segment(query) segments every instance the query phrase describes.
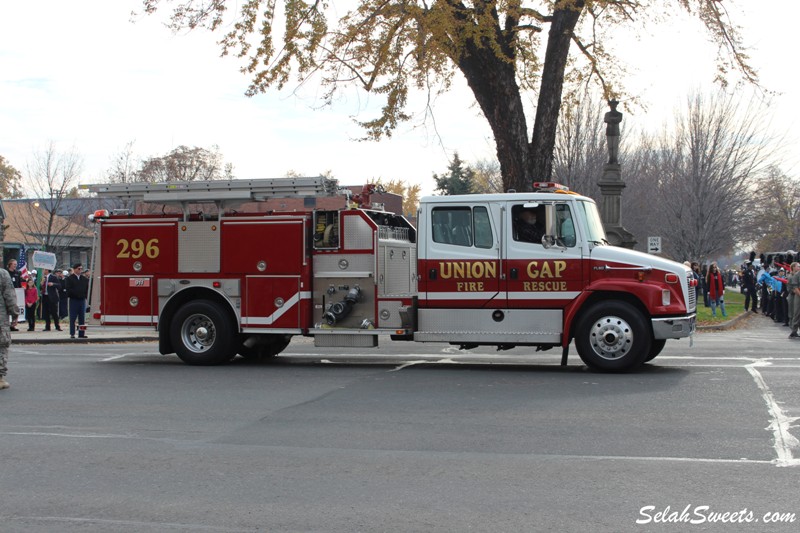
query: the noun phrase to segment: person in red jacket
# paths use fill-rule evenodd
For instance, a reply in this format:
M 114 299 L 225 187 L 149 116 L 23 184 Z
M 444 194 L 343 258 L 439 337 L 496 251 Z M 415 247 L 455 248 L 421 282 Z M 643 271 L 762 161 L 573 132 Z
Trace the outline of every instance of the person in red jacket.
M 727 317 L 724 304 L 724 279 L 722 273 L 720 272 L 716 262 L 712 262 L 707 273 L 706 282 L 709 292 L 709 299 L 713 317 L 716 317 L 716 307 L 719 306 L 723 317 Z
M 25 308 L 25 315 L 28 322 L 28 331 L 34 331 L 36 316 L 36 311 L 37 303 L 39 300 L 39 292 L 36 286 L 36 280 L 32 274 L 27 280 L 24 289 L 26 310 Z

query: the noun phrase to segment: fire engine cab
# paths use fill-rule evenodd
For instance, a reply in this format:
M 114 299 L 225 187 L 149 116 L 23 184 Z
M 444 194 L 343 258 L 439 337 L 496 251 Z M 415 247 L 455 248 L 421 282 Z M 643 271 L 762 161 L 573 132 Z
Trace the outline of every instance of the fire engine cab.
M 421 198 L 416 229 L 402 216 L 376 209 L 369 202 L 375 186 L 367 186 L 341 208 L 300 211 L 237 212 L 240 205 L 280 197 L 319 197 L 344 194 L 333 179 L 309 178 L 95 185 L 88 187 L 102 197 L 117 197 L 163 206 L 152 214 L 95 212 L 99 247 L 94 271 L 99 272 L 99 318 L 102 324 L 156 327 L 161 354 L 175 353 L 188 364 L 205 365 L 225 363 L 238 355 L 248 358 L 270 358 L 280 353 L 295 335 L 312 336 L 319 347 L 377 347 L 380 337 L 421 342 L 444 342 L 467 348 L 490 344 L 502 349 L 524 346 L 561 349 L 564 365 L 572 339 L 582 360 L 595 370 L 628 371 L 657 356 L 668 340 L 694 334 L 696 302 L 691 271 L 684 265 L 651 255 L 608 245 L 595 201 L 552 184 L 536 184 L 535 192 Z M 197 212 L 197 204 L 211 204 L 210 213 Z

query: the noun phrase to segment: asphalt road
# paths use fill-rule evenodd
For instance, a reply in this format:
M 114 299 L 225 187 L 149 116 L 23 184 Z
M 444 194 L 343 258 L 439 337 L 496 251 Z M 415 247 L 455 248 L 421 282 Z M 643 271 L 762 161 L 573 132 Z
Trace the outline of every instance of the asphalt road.
M 800 429 L 800 342 L 787 339 L 788 330 L 758 316 L 737 330 L 698 334 L 691 349 L 688 340 L 669 342 L 663 354 L 637 374 L 617 375 L 589 373 L 572 351 L 569 366 L 560 368 L 557 350 L 530 355 L 528 350 L 462 352 L 450 346 L 387 342 L 378 351 L 315 348 L 309 339 L 295 339 L 277 364 L 251 364 L 242 360 L 217 368 L 186 367 L 176 357 L 157 355 L 155 343 L 12 346 L 8 389 L 0 394 L 0 531 L 338 531 L 581 531 L 796 531 L 800 522 Z

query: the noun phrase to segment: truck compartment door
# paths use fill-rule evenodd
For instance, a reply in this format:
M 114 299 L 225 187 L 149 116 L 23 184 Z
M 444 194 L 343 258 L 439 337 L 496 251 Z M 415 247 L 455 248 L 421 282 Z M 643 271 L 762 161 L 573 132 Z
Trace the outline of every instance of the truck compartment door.
M 133 276 L 175 272 L 177 268 L 177 222 L 173 220 L 153 219 L 135 219 L 105 222 L 102 226 L 101 262 L 104 275 L 129 275 Z
M 154 306 L 154 285 L 153 276 L 131 276 L 107 275 L 102 278 L 101 301 L 101 324 L 106 325 L 128 325 L 143 326 L 150 325 L 155 326 L 158 320 L 157 311 Z
M 227 274 L 244 274 L 287 275 L 300 273 L 307 264 L 305 241 L 304 237 L 305 219 L 295 216 L 285 218 L 257 219 L 235 218 L 222 221 L 221 263 L 222 271 Z
M 247 276 L 245 283 L 245 298 L 242 315 L 242 328 L 289 328 L 294 329 L 299 327 L 301 303 L 310 301 L 310 293 L 304 294 L 300 292 L 300 276 Z

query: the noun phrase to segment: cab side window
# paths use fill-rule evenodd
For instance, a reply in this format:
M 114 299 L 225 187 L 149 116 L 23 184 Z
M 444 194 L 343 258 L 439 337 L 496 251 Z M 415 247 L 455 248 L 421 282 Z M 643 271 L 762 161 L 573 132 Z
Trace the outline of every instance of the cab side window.
M 437 207 L 432 210 L 431 224 L 432 238 L 434 242 L 466 247 L 490 248 L 493 244 L 491 226 L 487 209 L 481 205 L 474 208 L 466 207 Z
M 486 207 L 480 206 L 476 206 L 473 211 L 474 221 L 475 246 L 479 248 L 491 248 L 494 243 L 493 241 L 491 225 L 488 211 Z

